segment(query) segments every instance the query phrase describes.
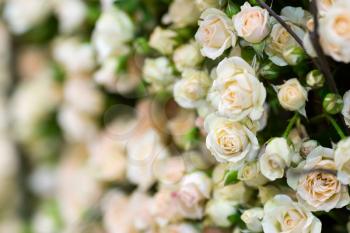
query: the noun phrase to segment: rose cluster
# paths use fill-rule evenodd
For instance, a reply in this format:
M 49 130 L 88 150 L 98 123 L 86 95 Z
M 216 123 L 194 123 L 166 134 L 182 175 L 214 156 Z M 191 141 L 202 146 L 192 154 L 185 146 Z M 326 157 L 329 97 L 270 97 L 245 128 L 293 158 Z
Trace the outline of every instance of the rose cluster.
M 347 80 L 350 69 L 350 4 L 348 0 L 265 1 L 261 0 L 146 0 L 0 0 L 0 129 L 0 232 L 21 233 L 201 233 L 293 233 L 350 232 L 349 204 L 350 164 L 350 92 Z

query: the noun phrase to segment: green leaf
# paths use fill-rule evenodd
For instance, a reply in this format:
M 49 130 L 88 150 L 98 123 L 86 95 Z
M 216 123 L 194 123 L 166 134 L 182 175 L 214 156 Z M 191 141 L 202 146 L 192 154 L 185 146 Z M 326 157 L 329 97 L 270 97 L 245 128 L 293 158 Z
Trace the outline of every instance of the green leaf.
M 233 226 L 234 225 L 238 223 L 241 219 L 240 215 L 237 211 L 237 213 L 235 213 L 231 215 L 230 214 L 227 218 L 230 222 Z
M 229 171 L 226 176 L 225 179 L 224 185 L 227 186 L 225 185 L 229 185 L 237 183 L 239 181 L 238 178 L 238 171 L 234 170 L 230 171 Z
M 116 74 L 119 74 L 125 71 L 126 71 L 127 67 L 127 64 L 129 57 L 128 55 L 121 55 L 116 58 L 117 60 L 116 68 L 115 69 Z
M 226 13 L 230 18 L 237 14 L 240 10 L 240 7 L 236 4 L 231 1 L 229 1 L 226 8 L 226 12 L 225 10 Z

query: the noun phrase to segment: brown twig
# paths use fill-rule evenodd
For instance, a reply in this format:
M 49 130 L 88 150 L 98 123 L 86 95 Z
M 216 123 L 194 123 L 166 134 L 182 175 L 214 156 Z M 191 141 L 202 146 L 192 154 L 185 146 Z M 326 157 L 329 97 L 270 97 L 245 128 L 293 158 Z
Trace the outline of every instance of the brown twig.
M 302 48 L 304 48 L 302 40 L 298 37 L 298 36 L 284 20 L 274 11 L 263 1 L 261 0 L 256 0 L 259 4 L 262 7 L 268 11 L 270 15 L 274 17 L 287 31 L 296 41 Z

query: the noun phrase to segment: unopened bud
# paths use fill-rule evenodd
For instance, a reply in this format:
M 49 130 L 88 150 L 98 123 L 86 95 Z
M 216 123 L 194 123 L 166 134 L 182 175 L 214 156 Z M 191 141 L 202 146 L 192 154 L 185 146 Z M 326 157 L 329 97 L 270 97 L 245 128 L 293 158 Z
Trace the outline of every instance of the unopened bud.
M 308 140 L 306 141 L 301 144 L 300 151 L 300 155 L 304 157 L 304 158 L 314 149 L 318 146 L 318 142 L 315 140 Z
M 281 68 L 273 63 L 271 62 L 269 62 L 265 64 L 260 68 L 259 74 L 264 78 L 268 80 L 272 80 L 278 78 L 280 74 Z
M 326 112 L 332 114 L 336 114 L 340 112 L 342 110 L 343 106 L 343 102 L 342 97 L 338 94 L 332 93 L 328 93 L 330 94 L 327 94 L 323 101 L 323 107 Z
M 325 78 L 324 75 L 318 70 L 316 69 L 309 72 L 306 77 L 306 81 L 307 85 L 314 89 L 315 89 L 319 88 L 323 86 L 325 82 Z
M 304 51 L 301 47 L 296 47 L 298 46 L 287 49 L 283 51 L 283 56 L 286 62 L 290 65 L 294 66 L 298 64 L 306 58 L 306 55 Z

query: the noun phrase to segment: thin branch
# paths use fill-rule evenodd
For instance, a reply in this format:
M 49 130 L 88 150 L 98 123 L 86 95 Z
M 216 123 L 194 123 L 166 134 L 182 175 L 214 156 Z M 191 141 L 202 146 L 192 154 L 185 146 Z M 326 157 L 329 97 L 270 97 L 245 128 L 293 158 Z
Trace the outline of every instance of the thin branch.
M 312 32 L 310 33 L 311 41 L 317 55 L 320 66 L 320 68 L 319 68 L 325 76 L 326 80 L 330 87 L 332 92 L 339 94 L 339 92 L 336 86 L 336 84 L 332 76 L 332 74 L 326 57 L 320 44 L 320 39 L 318 31 L 319 26 L 318 17 L 318 12 L 317 5 L 315 0 L 311 1 L 310 9 L 313 16 L 314 24 L 314 28 Z
M 284 20 L 274 11 L 263 1 L 261 0 L 256 0 L 260 6 L 268 11 L 270 15 L 274 17 L 287 31 L 296 41 L 305 51 L 302 40 L 298 36 Z

